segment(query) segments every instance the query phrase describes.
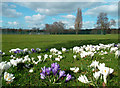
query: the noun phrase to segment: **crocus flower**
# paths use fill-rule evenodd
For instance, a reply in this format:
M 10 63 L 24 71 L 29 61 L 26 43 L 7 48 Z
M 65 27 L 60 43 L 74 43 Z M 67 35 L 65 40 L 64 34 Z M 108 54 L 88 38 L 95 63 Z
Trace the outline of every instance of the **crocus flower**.
M 67 77 L 65 82 L 69 81 L 72 77 L 71 74 L 70 76 L 68 72 Z
M 12 67 L 17 66 L 17 60 L 12 59 L 11 58 L 10 63 L 14 66 Z
M 97 80 L 100 76 L 101 72 L 100 74 L 100 71 L 93 73 L 94 78 Z
M 45 65 L 43 68 L 41 66 L 42 72 L 43 73 L 45 74 L 46 70 L 46 69 Z
M 45 50 L 48 51 L 48 49 Z
M 60 67 L 59 64 L 55 63 L 51 64 L 52 71 L 55 76 L 58 71 L 59 69 L 60 71 Z
M 4 74 L 4 79 L 9 82 L 13 82 L 13 79 L 16 77 L 12 76 L 14 75 L 6 72 Z
M 44 73 L 40 73 L 41 77 L 40 76 L 41 79 L 45 79 L 45 74 Z
M 62 47 L 62 52 L 65 52 L 66 50 L 67 49 Z
M 88 81 L 87 77 L 85 75 L 81 76 L 83 75 L 79 76 L 78 80 L 82 82 L 83 83 L 90 83 L 90 81 Z
M 39 52 L 42 50 L 40 48 L 36 48 L 36 51 Z
M 90 67 L 94 67 L 94 68 L 98 67 L 98 65 L 99 61 L 95 61 L 97 60 L 93 61 L 92 62 L 90 66 Z
M 107 79 L 106 81 L 107 76 L 113 72 L 115 70 L 113 69 L 108 67 L 104 67 L 100 69 L 101 74 L 103 74 L 103 78 L 106 85 L 107 81 Z
M 52 55 L 49 55 L 50 58 L 52 58 Z
M 37 56 L 40 62 L 41 60 L 42 62 L 41 57 L 42 56 Z
M 58 58 L 55 58 L 56 61 L 60 61 L 60 58 L 56 57 Z
M 35 49 L 31 49 L 32 52 L 36 52 L 36 50 Z
M 61 71 L 60 69 L 59 74 L 59 78 L 63 77 L 61 76 L 66 76 L 65 71 Z
M 7 70 L 11 67 L 11 63 L 9 62 L 8 62 L 4 65 L 4 69 Z
M 51 71 L 51 68 L 49 67 L 47 68 L 46 69 L 46 73 L 49 75 Z
M 55 63 L 52 63 L 51 66 L 51 68 L 56 68 L 54 67 L 60 68 L 59 64 Z
M 73 57 L 75 60 L 77 56 L 75 55 L 73 55 Z
M 77 73 L 79 71 L 79 67 L 74 67 L 69 69 L 75 73 Z
M 33 68 L 32 67 L 29 71 L 31 74 L 33 72 Z
M 58 73 L 58 68 L 56 67 L 52 69 L 53 74 L 56 75 L 57 71 Z

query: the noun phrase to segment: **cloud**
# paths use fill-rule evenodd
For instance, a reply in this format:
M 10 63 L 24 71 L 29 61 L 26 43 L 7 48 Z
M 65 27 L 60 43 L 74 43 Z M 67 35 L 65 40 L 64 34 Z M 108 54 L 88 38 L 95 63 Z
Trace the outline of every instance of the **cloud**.
M 87 15 L 96 16 L 101 12 L 104 12 L 111 16 L 117 16 L 118 8 L 117 4 L 113 4 L 111 5 L 105 5 L 99 6 L 88 10 L 83 14 Z
M 89 29 L 94 28 L 94 26 L 95 22 L 93 21 L 87 21 L 83 22 L 82 30 L 83 29 Z
M 40 28 L 41 28 L 41 29 L 45 27 L 45 24 L 42 24 L 38 25 L 28 25 L 28 28 L 32 29 L 33 27 Z
M 42 22 L 44 20 L 45 16 L 46 15 L 42 15 L 38 14 L 37 15 L 29 16 L 25 16 L 25 19 L 27 23 L 34 24 L 38 24 Z
M 1 23 L 4 21 L 0 20 L 0 24 Z
M 1 7 L 2 5 L 2 10 L 1 8 L 0 13 L 3 13 L 1 15 L 5 17 L 12 17 L 13 18 L 18 17 L 22 15 L 22 13 L 15 11 L 17 10 L 13 9 L 17 7 L 14 5 L 9 5 L 6 3 L 0 3 Z
M 9 25 L 18 25 L 19 23 L 15 21 L 13 22 L 8 22 Z
M 68 19 L 75 19 L 75 16 L 73 15 L 62 15 L 64 16 L 60 16 Z
M 26 0 L 5 0 L 1 2 L 104 2 L 106 0 L 28 0 L 30 1 Z M 111 1 L 113 0 L 109 0 Z
M 65 3 L 61 2 L 17 2 L 17 4 L 18 4 L 25 7 L 29 8 L 41 14 L 47 15 L 51 16 L 49 15 L 57 15 L 63 13 L 68 13 L 69 14 L 73 12 L 76 12 L 77 8 L 81 8 L 82 9 L 95 7 L 97 5 L 98 6 L 104 3 L 96 2 L 63 2 Z
M 45 18 L 45 15 L 44 15 L 36 14 L 38 15 L 26 16 L 24 17 L 26 22 L 30 24 L 30 25 L 27 26 L 30 28 L 35 27 L 39 27 L 43 28 L 44 27 L 43 22 Z

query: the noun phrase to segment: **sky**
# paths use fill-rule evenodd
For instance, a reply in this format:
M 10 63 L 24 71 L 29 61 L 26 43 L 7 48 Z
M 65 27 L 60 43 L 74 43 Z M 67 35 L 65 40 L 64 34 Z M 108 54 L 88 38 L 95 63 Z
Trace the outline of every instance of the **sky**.
M 52 0 L 48 2 L 45 0 L 34 0 L 30 0 L 26 2 L 22 0 L 21 1 L 17 0 L 18 1 L 12 0 L 3 0 L 5 1 L 0 3 L 0 7 L 2 7 L 0 10 L 0 27 L 7 28 L 17 28 L 17 29 L 21 28 L 26 29 L 30 29 L 34 27 L 36 27 L 41 29 L 45 27 L 45 24 L 51 24 L 54 22 L 58 22 L 60 21 L 64 23 L 66 28 L 74 28 L 74 25 L 77 12 L 77 8 L 83 9 L 82 10 L 82 18 L 83 24 L 82 29 L 87 29 L 94 28 L 97 20 L 97 16 L 98 16 L 100 12 L 106 12 L 109 19 L 109 22 L 112 18 L 113 19 L 116 21 L 116 26 L 112 26 L 111 28 L 118 28 L 118 21 L 119 23 L 118 16 L 118 0 L 83 0 L 80 2 L 77 0 L 71 0 L 71 2 L 70 2 L 67 0 L 60 0 L 58 3 L 58 0 Z

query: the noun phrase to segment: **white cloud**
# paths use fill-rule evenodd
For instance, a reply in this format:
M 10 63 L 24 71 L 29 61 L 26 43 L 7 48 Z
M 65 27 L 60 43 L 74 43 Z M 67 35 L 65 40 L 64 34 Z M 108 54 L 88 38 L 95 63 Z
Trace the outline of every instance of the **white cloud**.
M 17 7 L 14 5 L 9 5 L 6 3 L 0 3 L 0 4 L 2 7 L 2 9 L 0 9 L 0 13 L 3 13 L 1 15 L 5 17 L 14 17 L 12 18 L 18 17 L 22 15 L 22 13 L 18 12 L 14 9 L 12 9 Z
M 94 28 L 94 26 L 95 22 L 93 21 L 87 21 L 83 22 L 82 30 L 83 29 L 89 29 Z
M 71 14 L 71 13 L 76 11 L 78 9 L 76 8 L 81 8 L 82 9 L 95 7 L 97 5 L 98 6 L 104 3 L 96 2 L 63 2 L 65 3 L 61 2 L 50 2 L 52 3 L 48 2 L 18 2 L 20 3 L 16 3 L 18 4 L 25 7 L 29 8 L 41 14 L 48 15 L 55 15 L 63 13 Z
M 75 19 L 75 16 L 73 15 L 63 15 L 65 16 L 60 16 L 68 19 Z
M 18 25 L 19 23 L 15 21 L 13 22 L 8 22 L 9 25 Z
M 105 5 L 99 6 L 88 10 L 83 14 L 87 15 L 96 16 L 101 12 L 104 12 L 111 16 L 117 16 L 118 8 L 117 4 L 113 4 L 111 5 Z
M 1 23 L 4 21 L 0 20 L 0 24 Z
M 50 12 L 50 10 L 48 9 L 37 8 L 36 12 L 47 14 L 51 13 Z
M 5 0 L 1 2 L 104 2 L 106 0 L 28 0 L 30 1 L 26 0 Z M 110 1 L 111 1 L 112 0 L 110 0 Z
M 42 15 L 38 14 L 37 15 L 29 16 L 25 16 L 25 19 L 27 23 L 35 24 L 39 24 L 40 23 L 44 20 L 45 16 L 46 15 Z
M 29 28 L 38 27 L 43 28 L 44 26 L 43 22 L 45 18 L 45 15 L 44 15 L 36 14 L 38 15 L 29 16 L 25 16 L 25 21 L 30 24 L 29 27 Z

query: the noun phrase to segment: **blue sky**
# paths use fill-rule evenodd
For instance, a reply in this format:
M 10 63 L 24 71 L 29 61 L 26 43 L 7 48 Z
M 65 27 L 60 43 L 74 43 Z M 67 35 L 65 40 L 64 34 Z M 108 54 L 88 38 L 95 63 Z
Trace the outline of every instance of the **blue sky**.
M 108 14 L 109 21 L 111 19 L 117 20 L 115 21 L 118 22 L 118 2 L 113 2 L 110 0 L 108 0 L 112 2 L 108 2 L 107 1 L 105 2 L 8 2 L 4 2 L 0 4 L 2 6 L 2 10 L 0 10 L 2 14 L 2 16 L 0 16 L 0 26 L 5 27 L 15 28 L 19 28 L 30 29 L 34 27 L 37 27 L 41 29 L 44 28 L 44 27 L 46 23 L 51 24 L 56 21 L 61 21 L 66 24 L 66 28 L 74 28 L 74 24 L 77 10 L 77 8 L 81 8 L 82 9 L 83 23 L 83 29 L 90 28 L 94 28 L 94 26 L 96 23 L 97 17 L 100 12 L 104 12 Z M 113 28 L 117 28 L 119 26 L 117 25 L 115 26 L 113 26 Z M 117 1 L 119 0 L 115 0 Z

